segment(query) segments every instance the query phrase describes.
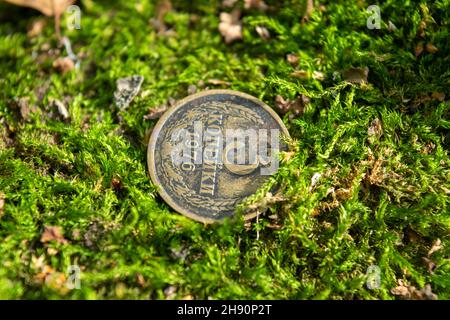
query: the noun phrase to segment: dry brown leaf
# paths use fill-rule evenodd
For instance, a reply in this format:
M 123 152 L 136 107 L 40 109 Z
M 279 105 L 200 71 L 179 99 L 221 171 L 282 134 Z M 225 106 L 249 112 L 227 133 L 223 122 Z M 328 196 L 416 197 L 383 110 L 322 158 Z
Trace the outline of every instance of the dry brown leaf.
M 117 190 L 121 190 L 123 187 L 122 181 L 117 177 L 113 177 L 111 180 L 111 185 L 113 189 Z
M 34 278 L 34 280 L 40 282 L 45 281 L 46 278 L 51 274 L 55 272 L 55 271 L 52 267 L 47 265 L 43 265 L 41 269 L 41 272 L 37 274 Z
M 306 4 L 306 8 L 305 13 L 302 19 L 302 23 L 303 23 L 307 22 L 310 18 L 314 10 L 314 1 L 312 0 L 307 0 Z
M 245 9 L 255 9 L 259 10 L 264 11 L 268 9 L 268 5 L 262 0 L 244 0 L 244 5 Z
M 137 273 L 136 276 L 136 280 L 138 284 L 142 287 L 145 287 L 146 283 L 144 278 L 142 274 L 141 273 Z
M 241 13 L 239 9 L 235 9 L 230 13 L 222 12 L 220 15 L 219 31 L 224 38 L 227 44 L 231 43 L 234 41 L 242 39 L 242 24 L 240 18 Z
M 433 244 L 428 253 L 428 256 L 430 256 L 435 252 L 439 251 L 439 250 L 443 249 L 443 247 L 440 239 L 437 239 Z
M 53 256 L 57 254 L 58 252 L 59 251 L 54 248 L 49 247 L 48 249 L 47 247 L 47 253 L 49 256 Z
M 48 16 L 55 16 L 55 27 L 57 38 L 61 40 L 60 23 L 60 17 L 63 12 L 71 5 L 76 1 L 74 0 L 3 0 L 10 3 L 21 6 L 28 7 L 38 10 L 44 14 Z
M 53 272 L 46 276 L 45 280 L 45 284 L 51 288 L 58 291 L 62 294 L 66 294 L 69 290 L 67 286 L 67 279 L 65 275 L 63 273 L 59 272 Z
M 133 75 L 127 77 L 121 78 L 116 81 L 116 89 L 114 93 L 114 101 L 117 108 L 123 110 L 127 108 L 138 94 L 140 92 L 142 84 L 144 80 L 144 77 L 140 75 Z
M 190 95 L 195 94 L 198 90 L 196 85 L 191 84 L 190 86 L 189 84 L 187 91 L 189 96 Z
M 144 120 L 153 120 L 158 119 L 167 111 L 168 107 L 166 104 L 165 104 L 156 108 L 150 109 L 148 114 L 144 115 Z
M 289 63 L 293 66 L 297 66 L 299 62 L 299 57 L 297 55 L 293 54 L 287 54 L 286 59 L 288 63 Z
M 410 243 L 417 243 L 419 241 L 420 235 L 409 227 L 405 230 L 406 240 Z
M 49 265 L 44 265 L 39 269 L 41 269 L 39 273 L 34 276 L 34 281 L 41 283 L 45 283 L 49 287 L 60 292 L 62 294 L 66 294 L 69 290 L 67 286 L 67 280 L 66 276 L 62 273 L 57 271 Z
M 67 120 L 70 118 L 70 114 L 66 107 L 64 103 L 57 99 L 51 99 L 50 101 L 50 105 L 57 110 L 58 114 L 63 120 Z
M 167 300 L 173 300 L 176 295 L 178 288 L 175 286 L 172 285 L 164 289 L 164 294 Z
M 388 21 L 388 31 L 391 32 L 395 32 L 393 31 L 397 30 L 397 28 L 393 22 L 389 20 Z
M 46 256 L 42 255 L 38 257 L 37 257 L 34 255 L 32 255 L 31 260 L 31 268 L 36 269 L 34 270 L 39 270 L 43 268 L 45 264 L 45 257 Z
M 69 57 L 58 57 L 53 63 L 53 68 L 54 68 L 63 74 L 64 74 L 74 69 L 75 67 L 74 61 Z
M 74 0 L 4 0 L 4 1 L 17 5 L 21 6 L 28 7 L 38 10 L 44 14 L 48 16 L 60 15 L 63 12 L 72 4 L 76 1 Z
M 424 46 L 423 43 L 420 43 L 416 45 L 415 50 L 415 56 L 417 57 L 421 55 L 424 50 Z
M 223 80 L 217 79 L 209 79 L 208 78 L 207 83 L 211 85 L 224 86 L 230 86 L 231 84 L 232 83 Z
M 414 286 L 409 286 L 411 285 L 404 284 L 402 280 L 398 280 L 398 286 L 390 290 L 393 295 L 399 296 L 404 299 L 411 300 L 437 300 L 437 295 L 433 293 L 429 284 L 426 284 L 421 290 L 417 290 Z
M 314 80 L 315 79 L 321 81 L 325 79 L 325 76 L 323 72 L 318 71 L 314 71 L 312 76 Z
M 353 83 L 359 83 L 357 84 L 367 83 L 368 81 L 369 68 L 368 67 L 358 68 L 354 68 L 352 67 L 342 72 L 342 76 L 344 80 Z
M 265 212 L 268 208 L 274 204 L 287 201 L 286 200 L 286 198 L 280 194 L 279 193 L 274 195 L 270 192 L 268 192 L 259 202 L 255 203 L 253 203 L 247 206 L 247 214 L 252 213 L 258 213 L 258 215 L 261 213 Z
M 433 100 L 437 100 L 441 102 L 443 102 L 444 101 L 446 96 L 445 93 L 439 92 L 433 92 L 431 95 L 431 97 Z
M 421 21 L 418 28 L 417 33 L 418 37 L 422 38 L 426 38 L 425 37 L 426 22 L 425 21 Z
M 0 193 L 0 218 L 2 217 L 3 213 L 3 211 L 5 203 L 5 194 L 1 192 Z
M 300 95 L 294 100 L 284 99 L 281 95 L 277 95 L 275 99 L 275 103 L 281 114 L 285 114 L 289 112 L 290 112 L 290 116 L 289 116 L 291 119 L 296 117 L 300 115 L 304 112 L 305 106 L 310 102 L 309 98 L 304 95 Z
M 437 52 L 438 50 L 438 48 L 432 44 L 431 43 L 427 43 L 425 48 L 427 52 L 433 54 Z
M 223 0 L 222 3 L 222 7 L 227 8 L 231 8 L 236 4 L 237 0 Z
M 68 242 L 64 237 L 62 234 L 62 227 L 58 226 L 45 226 L 45 228 L 40 240 L 42 243 L 46 243 L 51 241 L 54 240 L 59 243 L 63 244 L 67 244 Z
M 267 40 L 270 38 L 270 34 L 267 28 L 262 26 L 257 26 L 255 29 L 258 34 L 262 39 Z
M 409 287 L 404 285 L 402 280 L 398 280 L 398 282 L 399 286 L 396 287 L 391 289 L 391 292 L 393 295 L 405 297 L 410 297 Z
M 47 22 L 44 18 L 41 18 L 34 20 L 30 26 L 27 33 L 27 36 L 31 38 L 35 37 L 41 34 L 43 29 L 45 28 Z
M 15 102 L 22 118 L 25 122 L 26 121 L 30 120 L 31 109 L 30 108 L 30 101 L 29 97 L 21 97 L 16 99 L 15 98 Z
M 290 75 L 295 78 L 305 79 L 309 79 L 310 77 L 308 71 L 304 70 L 294 70 Z
M 156 17 L 150 20 L 150 22 L 153 26 L 158 32 L 160 34 L 166 34 L 167 30 L 168 29 L 166 24 L 165 23 L 165 17 L 169 11 L 170 12 L 173 8 L 172 3 L 168 0 L 161 0 L 157 5 L 155 10 L 156 12 Z
M 429 273 L 432 274 L 433 274 L 436 267 L 436 264 L 430 259 L 426 257 L 422 257 L 422 259 L 424 262 L 426 266 Z

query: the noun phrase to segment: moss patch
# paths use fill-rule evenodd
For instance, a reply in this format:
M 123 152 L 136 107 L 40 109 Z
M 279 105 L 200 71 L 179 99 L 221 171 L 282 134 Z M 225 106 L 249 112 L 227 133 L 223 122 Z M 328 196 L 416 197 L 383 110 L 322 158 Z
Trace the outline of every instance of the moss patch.
M 450 299 L 450 228 L 449 199 L 450 188 L 449 133 L 449 1 L 384 1 L 381 6 L 381 30 L 366 28 L 368 1 L 322 1 L 306 22 L 302 22 L 306 1 L 266 1 L 270 11 L 243 9 L 243 39 L 226 45 L 218 30 L 220 12 L 229 10 L 216 1 L 173 1 L 173 9 L 163 17 L 168 32 L 161 33 L 149 22 L 156 17 L 155 6 L 146 1 L 99 1 L 81 0 L 82 17 L 80 30 L 66 30 L 67 15 L 63 16 L 62 29 L 80 60 L 80 67 L 63 74 L 52 66 L 56 59 L 68 55 L 55 38 L 52 19 L 45 19 L 47 26 L 36 36 L 27 35 L 27 27 L 41 17 L 37 12 L 0 3 L 0 202 L 0 292 L 0 298 L 152 298 L 305 299 L 394 299 L 392 292 L 400 280 L 419 289 L 428 284 L 439 299 Z M 293 102 L 301 96 L 304 107 L 283 117 L 292 137 L 291 150 L 283 155 L 280 169 L 270 182 L 280 184 L 282 192 L 271 199 L 263 190 L 253 197 L 253 207 L 265 212 L 248 226 L 239 219 L 207 227 L 178 215 L 160 199 L 146 172 L 146 141 L 155 120 L 144 120 L 144 116 L 169 100 L 184 98 L 195 85 L 198 89 L 227 87 L 249 93 L 275 107 L 278 95 Z M 112 106 L 116 79 L 135 74 L 145 76 L 141 92 L 126 110 L 119 112 Z M 366 270 L 373 264 L 380 269 L 380 287 L 368 289 Z M 81 289 L 67 289 L 71 265 L 80 266 Z M 47 242 L 41 239 L 48 226 L 59 226 L 62 234 Z M 65 120 L 55 106 L 55 98 L 66 106 L 71 117 Z M 351 83 L 343 80 L 363 76 L 368 67 L 367 83 Z M 265 26 L 271 37 L 264 40 L 255 29 Z M 288 53 L 299 57 L 297 62 L 286 60 Z M 439 238 L 441 249 L 429 252 Z

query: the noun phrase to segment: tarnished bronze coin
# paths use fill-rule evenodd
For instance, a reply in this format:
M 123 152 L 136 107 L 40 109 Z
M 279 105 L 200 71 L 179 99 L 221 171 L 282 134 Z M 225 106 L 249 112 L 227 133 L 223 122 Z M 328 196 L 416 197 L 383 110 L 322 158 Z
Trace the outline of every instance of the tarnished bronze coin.
M 152 133 L 148 147 L 148 164 L 151 180 L 158 186 L 161 197 L 176 211 L 193 219 L 206 223 L 212 223 L 233 215 L 238 204 L 261 187 L 278 168 L 279 157 L 278 152 L 284 148 L 282 136 L 288 136 L 288 132 L 278 115 L 268 106 L 252 96 L 232 90 L 209 90 L 189 96 L 181 100 L 166 112 L 156 125 Z M 252 218 L 251 214 L 244 218 Z

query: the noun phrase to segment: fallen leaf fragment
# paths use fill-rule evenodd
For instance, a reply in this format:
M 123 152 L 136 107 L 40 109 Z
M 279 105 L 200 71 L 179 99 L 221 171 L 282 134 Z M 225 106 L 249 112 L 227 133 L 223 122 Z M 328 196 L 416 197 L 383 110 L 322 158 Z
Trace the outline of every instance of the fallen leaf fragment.
M 410 243 L 417 243 L 419 241 L 420 235 L 409 227 L 408 227 L 405 232 L 406 240 Z
M 310 75 L 309 75 L 308 71 L 304 70 L 296 70 L 291 73 L 292 78 L 293 77 L 296 78 L 305 79 L 309 79 Z
M 192 84 L 188 86 L 188 95 L 190 95 L 194 94 L 198 91 L 197 86 L 196 86 Z
M 45 226 L 43 234 L 41 236 L 40 240 L 42 243 L 46 243 L 54 240 L 59 243 L 63 244 L 67 244 L 69 242 L 63 237 L 62 232 L 62 227 L 58 226 Z
M 69 119 L 70 117 L 70 115 L 64 103 L 57 99 L 52 99 L 51 101 L 51 105 L 55 106 L 57 109 L 60 116 L 65 120 Z
M 244 8 L 247 9 L 255 9 L 259 10 L 264 11 L 268 9 L 268 5 L 262 0 L 244 0 Z
M 423 38 L 425 38 L 426 34 L 425 35 L 426 23 L 425 21 L 421 21 L 417 30 L 417 33 L 418 37 Z
M 325 76 L 323 72 L 318 71 L 314 71 L 312 76 L 314 80 L 315 79 L 321 81 L 325 79 Z
M 433 274 L 436 267 L 436 264 L 430 259 L 426 257 L 422 257 L 422 259 L 424 262 L 426 266 L 429 273 L 432 274 Z
M 426 51 L 429 53 L 433 54 L 437 52 L 438 50 L 438 48 L 434 45 L 430 43 L 427 43 L 425 47 Z
M 54 248 L 47 248 L 47 251 L 48 255 L 53 256 L 57 254 L 58 252 L 59 251 Z
M 394 295 L 398 296 L 407 297 L 409 298 L 411 296 L 410 292 L 409 287 L 405 286 L 401 280 L 399 280 L 399 286 L 395 287 L 396 288 L 391 289 L 391 293 Z
M 115 190 L 119 190 L 122 189 L 123 185 L 121 180 L 117 177 L 113 177 L 111 180 L 111 185 Z
M 171 2 L 168 0 L 163 0 L 158 3 L 155 10 L 156 12 L 156 17 L 151 19 L 150 18 L 150 22 L 153 26 L 158 32 L 160 34 L 164 34 L 166 33 L 168 28 L 165 22 L 165 16 L 171 11 L 173 7 Z
M 29 97 L 20 97 L 15 100 L 16 103 L 18 108 L 19 108 L 20 115 L 24 121 L 29 121 L 31 113 L 35 111 L 36 111 L 35 108 L 36 107 L 30 108 L 30 101 Z
M 269 207 L 270 206 L 274 204 L 286 201 L 286 198 L 279 194 L 274 195 L 270 192 L 269 192 L 257 203 L 255 203 L 248 205 L 247 209 L 247 213 L 253 212 L 257 212 L 258 214 L 266 211 Z
M 236 4 L 237 0 L 223 0 L 222 3 L 222 7 L 227 8 L 231 8 Z
M 286 58 L 287 62 L 294 66 L 297 66 L 299 62 L 299 57 L 297 55 L 293 54 L 287 54 Z
M 306 8 L 305 13 L 302 19 L 302 23 L 308 22 L 311 16 L 314 11 L 314 1 L 312 0 L 307 0 L 306 4 Z
M 217 79 L 209 79 L 208 78 L 207 83 L 211 85 L 224 86 L 230 86 L 231 84 L 232 83 L 223 80 Z
M 433 253 L 438 251 L 442 249 L 443 249 L 443 247 L 440 239 L 437 239 L 433 244 L 429 251 L 427 255 L 428 255 L 428 257 L 432 255 Z
M 420 43 L 416 45 L 414 52 L 416 57 L 420 56 L 423 52 L 424 51 L 424 47 L 423 43 Z
M 164 288 L 164 293 L 167 300 L 172 300 L 175 296 L 178 288 L 175 286 L 170 286 L 165 289 Z
M 397 30 L 397 28 L 394 23 L 392 23 L 389 19 L 388 24 L 388 31 L 391 32 L 395 32 L 393 31 Z
M 141 273 L 137 273 L 136 276 L 136 280 L 138 284 L 142 287 L 146 287 L 145 286 L 146 283 L 144 278 L 142 274 Z
M 368 81 L 369 67 L 357 68 L 352 67 L 342 72 L 342 76 L 344 80 L 353 83 L 359 83 L 357 84 L 367 83 Z
M 267 28 L 262 26 L 257 26 L 255 29 L 258 34 L 262 39 L 267 40 L 270 38 L 270 34 Z
M 165 103 L 164 105 L 158 106 L 160 107 L 150 109 L 148 114 L 144 115 L 144 120 L 153 120 L 158 119 L 167 111 L 168 107 Z
M 275 103 L 281 114 L 286 114 L 291 111 L 290 117 L 291 119 L 296 117 L 302 114 L 303 113 L 306 106 L 310 101 L 308 97 L 302 94 L 301 94 L 294 100 L 284 99 L 281 95 L 277 95 L 275 99 Z
M 411 300 L 437 300 L 437 295 L 433 293 L 429 284 L 426 284 L 421 290 L 417 290 L 414 286 L 409 286 L 411 285 L 404 284 L 402 280 L 398 280 L 398 286 L 390 290 L 393 295 L 399 296 L 404 299 Z
M 31 259 L 31 267 L 36 270 L 42 269 L 44 267 L 45 263 L 44 264 L 45 256 L 43 255 L 36 257 L 34 254 Z
M 219 31 L 224 38 L 225 43 L 229 44 L 237 40 L 242 39 L 242 24 L 240 20 L 240 15 L 241 13 L 239 9 L 235 9 L 230 13 L 222 12 L 220 15 Z
M 2 217 L 5 203 L 5 194 L 1 192 L 0 193 L 0 218 Z
M 39 269 L 41 269 L 39 273 L 34 276 L 34 281 L 41 283 L 45 283 L 45 285 L 55 290 L 64 295 L 70 290 L 67 286 L 67 280 L 66 276 L 62 273 L 57 271 L 49 265 L 44 265 Z
M 152 120 L 160 118 L 167 110 L 170 107 L 174 105 L 175 105 L 176 101 L 174 98 L 170 97 L 169 97 L 166 103 L 163 104 L 157 107 L 150 109 L 148 114 L 146 115 L 144 115 L 144 120 Z
M 118 109 L 126 109 L 135 97 L 139 92 L 144 79 L 144 77 L 139 75 L 135 75 L 127 77 L 118 79 L 116 82 L 116 91 L 114 92 L 114 96 L 115 104 Z
M 27 35 L 28 37 L 32 38 L 40 35 L 45 27 L 46 25 L 46 20 L 42 18 L 40 18 L 35 20 L 34 20 L 28 30 Z
M 21 6 L 28 7 L 38 10 L 47 16 L 55 16 L 55 27 L 57 38 L 61 40 L 60 23 L 60 18 L 62 13 L 71 5 L 76 1 L 74 0 L 4 0 L 7 2 Z
M 446 96 L 445 93 L 439 92 L 433 92 L 431 95 L 431 97 L 433 100 L 437 100 L 441 102 L 443 102 L 444 101 Z
M 58 15 L 65 11 L 69 6 L 75 2 L 75 0 L 4 0 L 7 2 L 17 5 L 21 6 L 28 7 L 38 10 L 47 16 L 51 16 Z
M 64 74 L 74 69 L 75 65 L 73 60 L 69 57 L 58 57 L 53 63 L 53 68 L 54 68 L 63 74 Z

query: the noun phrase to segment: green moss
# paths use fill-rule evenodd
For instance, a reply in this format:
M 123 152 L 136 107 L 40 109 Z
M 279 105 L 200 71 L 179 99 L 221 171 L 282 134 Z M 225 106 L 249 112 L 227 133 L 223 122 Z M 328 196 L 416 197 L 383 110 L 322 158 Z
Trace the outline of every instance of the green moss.
M 50 54 L 44 48 L 58 49 L 51 18 L 46 20 L 48 25 L 38 37 L 27 37 L 27 26 L 40 16 L 37 12 L 0 3 L 0 192 L 5 194 L 5 205 L 0 217 L 0 298 L 115 298 L 164 299 L 170 286 L 177 287 L 175 297 L 259 299 L 266 298 L 393 299 L 390 289 L 396 287 L 398 278 L 421 289 L 428 282 L 441 300 L 450 298 L 449 144 L 449 1 L 386 1 L 381 4 L 381 30 L 366 29 L 368 1 L 324 1 L 325 10 L 316 10 L 308 22 L 301 24 L 305 1 L 267 1 L 272 7 L 270 15 L 256 10 L 245 10 L 243 40 L 226 46 L 218 30 L 220 1 L 173 1 L 174 9 L 164 20 L 175 33 L 161 36 L 148 21 L 155 16 L 155 6 L 145 1 L 81 1 L 82 17 L 80 30 L 66 30 L 63 16 L 63 33 L 70 38 L 74 51 L 82 56 L 80 68 L 62 75 L 51 66 L 54 60 L 66 52 Z M 143 121 L 143 116 L 169 99 L 186 97 L 189 85 L 207 84 L 211 78 L 230 82 L 230 88 L 255 95 L 273 107 L 276 94 L 293 100 L 300 93 L 311 99 L 303 114 L 293 119 L 283 118 L 293 138 L 291 150 L 271 182 L 281 185 L 283 201 L 266 202 L 264 189 L 251 200 L 268 211 L 246 228 L 240 219 L 206 227 L 173 212 L 159 197 L 146 172 L 146 138 L 155 121 Z M 139 73 L 145 77 L 141 93 L 127 110 L 119 113 L 112 107 L 116 78 Z M 369 67 L 369 84 L 356 85 L 343 82 L 339 73 L 352 67 Z M 81 289 L 68 290 L 57 278 L 65 279 L 69 265 L 81 266 Z M 325 80 L 293 77 L 294 68 L 285 60 L 288 53 L 299 55 L 298 70 L 323 73 Z M 61 226 L 68 243 L 39 241 L 45 226 Z M 366 288 L 366 269 L 376 264 L 381 270 L 381 288 L 373 290 Z M 51 99 L 66 101 L 71 119 L 65 122 L 53 115 Z M 438 238 L 444 247 L 430 256 L 436 267 L 431 274 L 423 259 Z M 17 101 L 27 97 L 33 111 L 28 119 L 22 119 Z M 417 44 L 432 43 L 439 51 L 414 56 Z M 261 40 L 254 27 L 266 26 L 272 38 Z M 368 131 L 377 118 L 383 131 L 369 137 Z M 425 38 L 416 34 L 421 21 L 426 21 Z M 393 22 L 398 29 L 389 32 L 388 21 Z M 447 94 L 442 102 L 433 93 Z M 312 176 L 320 177 L 312 187 Z

